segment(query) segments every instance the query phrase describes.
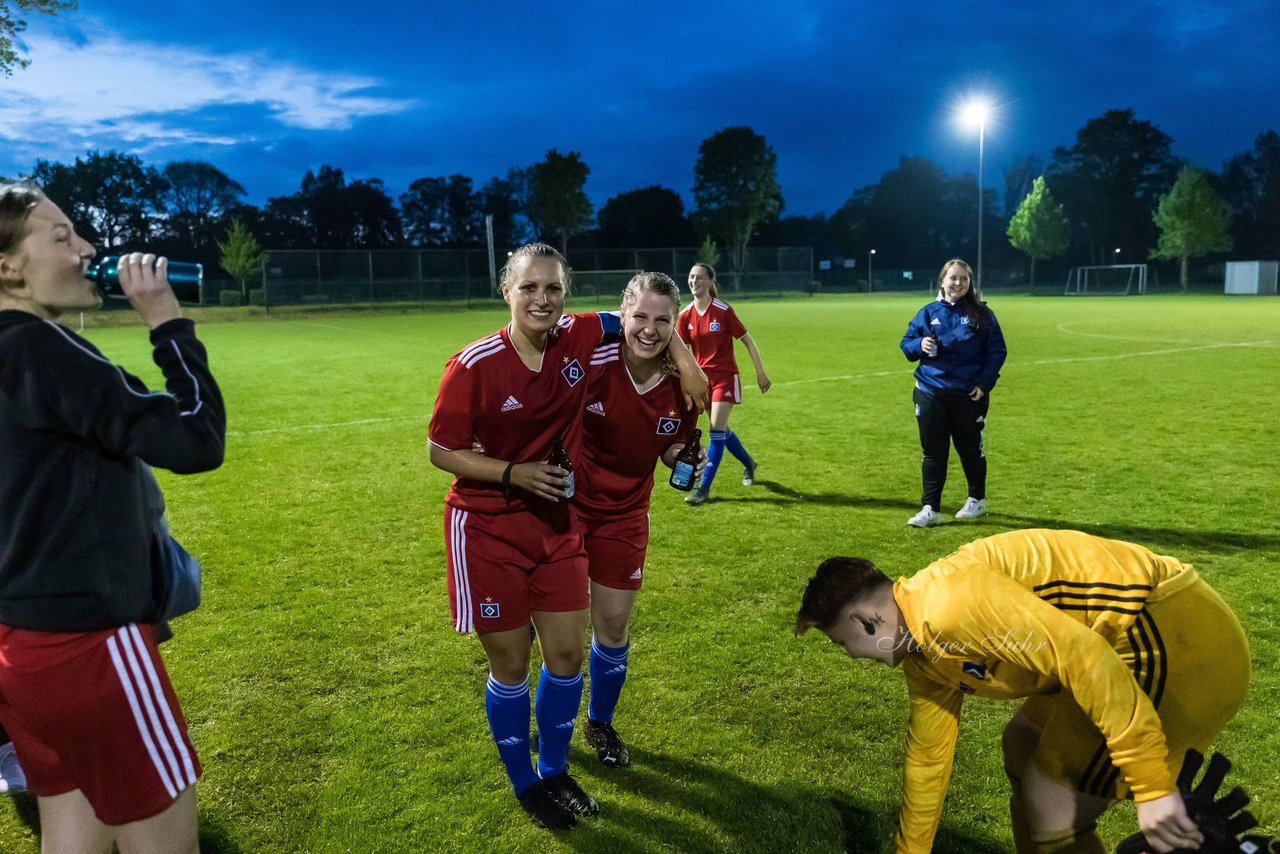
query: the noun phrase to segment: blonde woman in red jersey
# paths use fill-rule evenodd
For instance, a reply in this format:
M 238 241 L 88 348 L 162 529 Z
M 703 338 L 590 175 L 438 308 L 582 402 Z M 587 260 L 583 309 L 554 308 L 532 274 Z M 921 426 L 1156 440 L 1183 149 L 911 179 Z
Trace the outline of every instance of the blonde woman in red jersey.
M 621 296 L 622 341 L 600 345 L 592 356 L 584 424 L 585 435 L 577 507 L 589 563 L 593 635 L 589 655 L 590 697 L 583 735 L 606 768 L 629 765 L 629 753 L 611 722 L 627 674 L 629 653 L 629 622 L 642 582 L 649 535 L 648 511 L 656 461 L 670 468 L 696 429 L 697 411 L 686 405 L 668 359 L 680 300 L 677 285 L 663 273 L 646 272 L 632 278 Z
M 707 453 L 707 463 L 699 487 L 686 497 L 686 503 L 696 506 L 706 502 L 723 454 L 726 449 L 744 465 L 743 486 L 753 485 L 757 464 L 728 426 L 733 406 L 742 401 L 741 386 L 733 348 L 734 339 L 742 341 L 753 363 L 757 383 L 762 393 L 767 392 L 771 385 L 754 342 L 732 308 L 718 297 L 715 271 L 710 265 L 698 263 L 689 270 L 688 285 L 695 302 L 680 313 L 677 334 L 690 347 L 698 364 L 711 383 L 710 435 Z

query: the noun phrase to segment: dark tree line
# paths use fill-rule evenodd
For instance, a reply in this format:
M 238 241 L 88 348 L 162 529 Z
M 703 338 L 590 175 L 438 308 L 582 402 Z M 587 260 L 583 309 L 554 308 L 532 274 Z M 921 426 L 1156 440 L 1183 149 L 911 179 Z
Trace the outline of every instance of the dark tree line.
M 1003 200 L 987 188 L 983 203 L 988 265 L 1013 269 L 1027 262 L 1005 239 L 1008 220 L 1042 174 L 1055 199 L 1061 202 L 1070 225 L 1070 240 L 1061 261 L 1067 264 L 1144 263 L 1159 240 L 1154 218 L 1160 199 L 1171 190 L 1184 163 L 1172 154 L 1172 140 L 1149 122 L 1137 119 L 1131 110 L 1115 110 L 1089 122 L 1077 134 L 1074 145 L 1056 148 L 1046 169 L 1033 157 L 1017 158 L 1005 172 Z M 847 202 L 830 216 L 786 217 L 763 227 L 760 243 L 814 245 L 817 257 L 863 257 L 874 247 L 877 266 L 908 267 L 947 253 L 976 257 L 977 186 L 973 175 L 952 177 L 928 159 L 904 157 L 875 184 L 855 190 Z M 1280 259 L 1280 136 L 1270 130 L 1257 138 L 1252 149 L 1230 159 L 1220 174 L 1209 174 L 1231 214 L 1232 258 Z
M 776 179 L 776 155 L 764 138 L 743 127 L 724 129 L 703 141 L 694 171 L 695 210 L 686 212 L 679 192 L 655 185 L 617 194 L 595 212 L 584 190 L 590 169 L 577 152 L 548 151 L 544 161 L 477 184 L 462 174 L 419 178 L 395 201 L 378 178 L 348 180 L 342 169 L 326 164 L 304 174 L 296 193 L 271 198 L 261 207 L 244 203 L 245 187 L 209 163 L 182 160 L 157 170 L 130 154 L 91 152 L 69 164 L 38 161 L 31 173 L 95 244 L 112 251 L 145 247 L 216 264 L 217 243 L 238 219 L 269 249 L 372 249 L 394 247 L 483 247 L 490 216 L 498 251 L 532 239 L 605 248 L 694 246 L 709 236 L 736 258 L 746 243 L 813 246 L 817 257 L 862 257 L 875 248 L 877 265 L 906 268 L 948 254 L 976 257 L 977 186 L 973 175 L 951 176 L 929 159 L 905 156 L 876 183 L 857 189 L 832 215 L 781 216 L 783 203 Z M 1061 261 L 1073 264 L 1145 261 L 1159 237 L 1153 214 L 1185 164 L 1172 154 L 1172 139 L 1128 110 L 1113 110 L 1085 124 L 1071 146 L 1057 147 L 1047 168 L 1032 156 L 1014 160 L 1005 171 L 1002 192 L 984 190 L 985 252 L 992 267 L 1017 268 L 1027 260 L 1004 239 L 1009 218 L 1041 175 L 1069 221 L 1070 237 Z M 1280 258 L 1280 136 L 1270 130 L 1208 177 L 1231 213 L 1232 257 L 1267 259 Z

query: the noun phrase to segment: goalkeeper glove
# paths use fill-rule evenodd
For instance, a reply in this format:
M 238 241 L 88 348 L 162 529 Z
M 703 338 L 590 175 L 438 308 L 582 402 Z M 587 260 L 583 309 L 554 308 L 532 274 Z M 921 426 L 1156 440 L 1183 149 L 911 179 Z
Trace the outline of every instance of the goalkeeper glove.
M 1280 853 L 1280 843 L 1270 838 L 1252 835 L 1240 839 L 1241 834 L 1257 826 L 1258 822 L 1244 807 L 1250 802 L 1244 788 L 1237 786 L 1221 798 L 1214 800 L 1232 764 L 1220 753 L 1214 753 L 1198 786 L 1191 786 L 1204 761 L 1203 754 L 1189 748 L 1177 780 L 1177 786 L 1189 816 L 1206 840 L 1198 850 L 1210 854 L 1265 854 Z M 1116 850 L 1116 854 L 1141 854 L 1150 850 L 1143 834 L 1138 833 L 1123 840 Z M 1178 849 L 1173 854 L 1181 854 L 1192 849 Z

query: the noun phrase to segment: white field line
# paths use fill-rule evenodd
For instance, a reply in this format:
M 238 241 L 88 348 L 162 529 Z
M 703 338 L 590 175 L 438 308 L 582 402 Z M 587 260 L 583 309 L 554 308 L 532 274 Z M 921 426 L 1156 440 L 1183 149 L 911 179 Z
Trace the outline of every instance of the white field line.
M 1121 354 L 1057 358 L 1016 363 L 1020 365 L 1036 366 L 1122 359 L 1144 356 L 1158 356 L 1217 349 L 1262 346 L 1267 347 L 1276 345 L 1276 341 L 1266 340 L 1251 342 L 1223 342 L 1187 347 L 1162 349 Z M 417 422 L 425 423 L 428 417 L 425 411 L 422 415 L 404 416 L 392 418 L 373 418 L 334 422 L 294 425 L 243 431 L 226 431 L 229 437 L 242 438 L 276 434 L 337 429 L 378 424 Z M 851 381 L 887 377 L 900 378 L 910 373 L 905 369 L 897 369 L 864 373 L 813 378 L 774 383 L 775 388 L 817 383 Z
M 341 331 L 348 331 L 348 328 L 335 325 L 321 323 L 313 321 L 287 321 L 291 324 Z
M 1081 331 L 1069 328 L 1080 323 L 1093 322 L 1086 320 L 1062 322 L 1056 326 L 1057 331 L 1067 334 L 1098 339 L 1126 341 L 1135 341 L 1149 344 L 1153 340 L 1149 337 L 1111 335 L 1103 333 Z
M 1267 347 L 1275 346 L 1276 342 L 1272 340 L 1247 342 L 1220 342 L 1188 347 L 1169 348 L 1119 354 L 1057 358 L 1015 363 L 1019 367 L 1115 360 L 1138 357 L 1162 356 L 1182 353 L 1229 348 Z M 884 377 L 901 377 L 911 372 L 905 368 L 900 370 L 870 372 L 859 374 L 831 376 L 774 383 L 773 386 L 792 386 L 804 384 L 827 382 L 848 381 Z

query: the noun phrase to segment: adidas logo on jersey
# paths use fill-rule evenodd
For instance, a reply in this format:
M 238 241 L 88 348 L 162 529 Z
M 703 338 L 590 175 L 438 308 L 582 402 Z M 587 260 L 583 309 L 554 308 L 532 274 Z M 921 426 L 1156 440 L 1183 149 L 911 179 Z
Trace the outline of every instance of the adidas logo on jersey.
M 523 408 L 523 406 L 513 395 L 509 395 L 508 397 L 501 407 L 501 411 L 505 412 Z
M 642 568 L 637 568 L 629 577 L 630 580 L 640 580 L 642 577 Z
M 590 404 L 586 407 L 587 411 L 605 417 L 606 413 L 602 403 L 597 401 Z

